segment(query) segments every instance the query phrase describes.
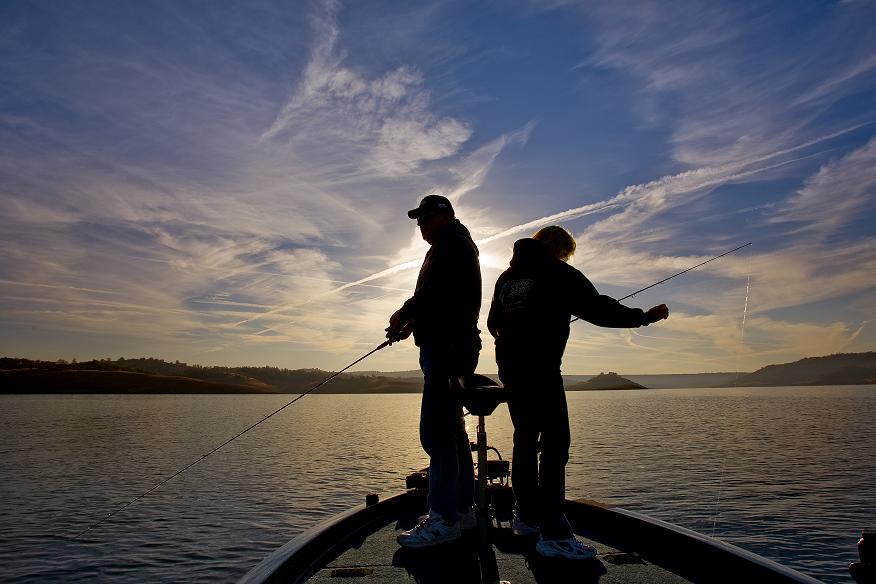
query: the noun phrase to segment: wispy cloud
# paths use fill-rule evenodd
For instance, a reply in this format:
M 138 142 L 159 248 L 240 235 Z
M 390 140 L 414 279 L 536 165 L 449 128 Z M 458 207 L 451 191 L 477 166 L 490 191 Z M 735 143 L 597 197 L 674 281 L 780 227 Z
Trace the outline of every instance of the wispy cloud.
M 835 101 L 853 91 L 860 86 L 857 82 L 868 76 L 872 76 L 876 68 L 876 55 L 871 54 L 864 56 L 858 60 L 841 68 L 841 70 L 832 75 L 798 97 L 792 104 L 799 105 L 821 100 L 830 101 Z
M 481 186 L 488 172 L 501 152 L 509 145 L 525 146 L 536 124 L 535 122 L 530 122 L 518 130 L 507 133 L 479 148 L 454 165 L 450 169 L 457 179 L 456 184 L 446 189 L 438 188 L 434 191 L 448 197 L 456 206 L 462 197 Z
M 682 2 L 671 5 L 637 1 L 595 5 L 580 3 L 582 20 L 593 25 L 596 49 L 579 67 L 584 73 L 593 68 L 610 68 L 642 81 L 637 92 L 637 110 L 646 122 L 672 131 L 673 155 L 678 161 L 696 166 L 721 164 L 755 154 L 778 150 L 782 144 L 798 142 L 824 129 L 822 112 L 836 102 L 872 83 L 876 42 L 861 35 L 873 10 L 863 10 L 858 14 L 844 14 L 826 5 L 806 16 L 806 34 L 788 35 L 783 33 L 788 27 L 799 27 L 798 13 L 787 13 L 760 6 L 719 3 Z M 850 37 L 862 39 L 860 45 L 838 54 L 832 47 Z M 764 43 L 765 38 L 782 38 L 782 42 Z
M 819 233 L 822 237 L 831 235 L 849 222 L 858 218 L 869 207 L 876 209 L 876 137 L 864 146 L 824 166 L 814 175 L 806 180 L 805 186 L 792 195 L 768 220 L 774 223 L 791 223 L 795 225 L 795 231 Z
M 438 115 L 430 111 L 430 93 L 423 87 L 424 77 L 414 67 L 402 66 L 374 79 L 344 64 L 346 56 L 337 46 L 340 34 L 336 21 L 339 3 L 326 2 L 322 11 L 313 19 L 317 40 L 298 86 L 268 129 L 261 136 L 261 140 L 284 140 L 295 154 L 304 142 L 313 147 L 311 139 L 315 136 L 328 134 L 347 145 L 346 152 L 356 157 L 349 161 L 364 171 L 379 175 L 398 176 L 417 170 L 423 162 L 445 158 L 456 153 L 472 134 L 467 124 L 451 117 Z M 332 161 L 330 151 L 323 151 L 320 155 Z
M 525 144 L 534 125 L 528 124 L 523 128 L 500 137 L 479 148 L 462 160 L 450 170 L 456 178 L 455 184 L 445 187 L 433 187 L 430 192 L 443 194 L 452 200 L 457 207 L 460 200 L 464 195 L 479 187 L 496 159 L 505 147 L 512 144 Z M 343 292 L 354 287 L 367 285 L 371 282 L 406 271 L 420 268 L 426 247 L 416 229 L 410 244 L 395 255 L 404 259 L 384 269 L 326 291 L 319 296 L 313 296 L 294 305 L 301 306 L 317 298 Z M 236 327 L 279 313 L 292 307 L 292 305 L 278 305 L 263 313 L 251 316 L 237 323 Z

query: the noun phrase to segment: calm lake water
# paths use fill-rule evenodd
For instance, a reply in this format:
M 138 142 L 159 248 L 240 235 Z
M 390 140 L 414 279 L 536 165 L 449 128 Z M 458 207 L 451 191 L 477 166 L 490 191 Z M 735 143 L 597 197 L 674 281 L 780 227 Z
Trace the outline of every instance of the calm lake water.
M 0 396 L 0 561 L 2 582 L 105 581 L 129 582 L 234 581 L 270 552 L 316 522 L 363 501 L 366 492 L 390 493 L 402 489 L 406 473 L 427 464 L 416 437 L 420 395 L 310 395 L 74 542 L 77 533 L 289 400 L 290 396 L 200 396 Z M 862 528 L 876 525 L 876 386 L 847 387 L 695 389 L 569 393 L 573 445 L 568 470 L 568 496 L 610 501 L 730 542 L 829 582 L 851 582 L 845 567 L 856 558 L 855 544 Z M 512 425 L 504 406 L 488 420 L 489 442 L 510 458 Z M 467 418 L 472 439 L 475 420 Z

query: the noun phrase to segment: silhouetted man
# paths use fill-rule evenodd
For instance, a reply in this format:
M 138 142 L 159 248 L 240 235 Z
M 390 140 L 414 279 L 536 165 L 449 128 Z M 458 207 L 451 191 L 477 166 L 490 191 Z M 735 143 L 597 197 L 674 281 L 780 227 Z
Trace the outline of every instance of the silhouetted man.
M 600 294 L 581 272 L 565 263 L 575 250 L 575 241 L 567 231 L 557 226 L 548 226 L 536 233 L 532 239 L 516 241 L 510 267 L 497 280 L 488 319 L 488 327 L 495 340 L 500 379 L 511 392 L 509 408 L 514 428 L 512 483 L 516 500 L 512 531 L 518 535 L 539 535 L 536 551 L 542 556 L 584 559 L 596 556 L 596 550 L 575 538 L 563 512 L 565 496 L 565 466 L 569 459 L 570 434 L 568 413 L 561 371 L 561 365 L 573 315 L 598 326 L 627 328 L 644 326 L 668 317 L 668 308 L 662 304 L 647 311 L 625 307 L 612 298 Z
M 451 378 L 474 373 L 481 346 L 477 322 L 481 299 L 481 279 L 477 248 L 468 231 L 456 218 L 451 202 L 443 196 L 429 195 L 423 199 L 418 207 L 408 212 L 409 218 L 417 220 L 423 239 L 431 245 L 420 271 L 414 294 L 390 319 L 387 335 L 391 340 L 404 339 L 412 332 L 420 351 L 420 365 L 425 377 L 420 420 L 420 437 L 423 448 L 430 457 L 428 502 L 430 511 L 414 528 L 399 535 L 398 542 L 405 547 L 426 547 L 458 539 L 462 528 L 474 527 L 475 521 L 472 511 L 474 477 L 470 445 L 463 421 L 462 410 L 451 391 Z

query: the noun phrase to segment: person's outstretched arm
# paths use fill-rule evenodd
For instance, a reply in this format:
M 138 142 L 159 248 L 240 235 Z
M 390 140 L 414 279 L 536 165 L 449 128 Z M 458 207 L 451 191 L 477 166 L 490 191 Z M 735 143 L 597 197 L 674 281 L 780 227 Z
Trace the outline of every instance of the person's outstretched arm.
M 579 271 L 570 267 L 567 284 L 571 299 L 571 313 L 575 316 L 597 326 L 616 328 L 635 328 L 648 325 L 668 317 L 668 307 L 664 304 L 653 307 L 646 312 L 638 308 L 632 308 L 625 306 L 613 298 L 599 293 L 590 281 Z

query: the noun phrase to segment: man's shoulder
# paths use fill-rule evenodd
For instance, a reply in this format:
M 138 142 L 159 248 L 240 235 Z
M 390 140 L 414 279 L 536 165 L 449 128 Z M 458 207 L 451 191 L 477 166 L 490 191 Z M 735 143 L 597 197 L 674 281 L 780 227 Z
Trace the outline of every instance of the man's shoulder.
M 477 253 L 478 249 L 469 232 L 461 223 L 457 223 L 457 225 L 449 229 L 446 234 L 437 241 L 434 247 L 442 248 L 447 250 L 464 252 L 469 251 Z

